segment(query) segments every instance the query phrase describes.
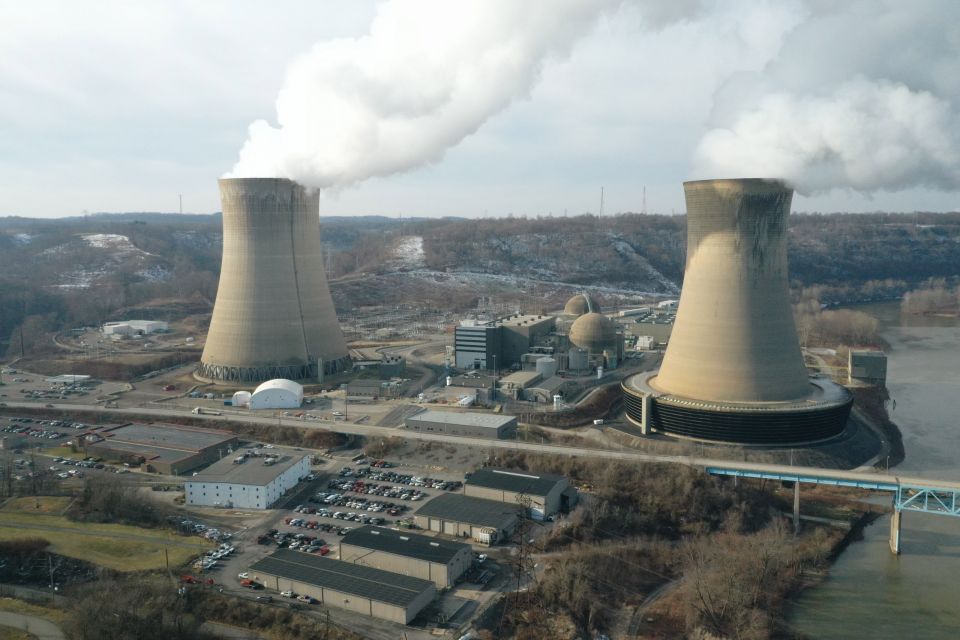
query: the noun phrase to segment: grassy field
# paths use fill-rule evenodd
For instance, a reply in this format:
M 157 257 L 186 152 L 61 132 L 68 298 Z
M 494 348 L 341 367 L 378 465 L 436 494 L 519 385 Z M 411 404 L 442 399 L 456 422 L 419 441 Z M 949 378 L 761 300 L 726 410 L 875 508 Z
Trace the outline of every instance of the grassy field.
M 45 618 L 61 626 L 67 620 L 68 616 L 67 612 L 61 609 L 34 604 L 8 597 L 2 597 L 0 600 L 0 610 L 13 612 Z
M 107 568 L 122 571 L 136 571 L 166 567 L 168 554 L 171 568 L 180 567 L 211 545 L 197 537 L 183 537 L 162 529 L 144 529 L 128 525 L 74 522 L 61 515 L 70 498 L 40 498 L 39 505 L 35 498 L 22 498 L 8 501 L 0 510 L 0 540 L 42 537 L 51 543 L 51 551 L 67 556 L 85 560 Z
M 8 627 L 0 626 L 0 640 L 35 640 L 37 636 L 24 631 Z

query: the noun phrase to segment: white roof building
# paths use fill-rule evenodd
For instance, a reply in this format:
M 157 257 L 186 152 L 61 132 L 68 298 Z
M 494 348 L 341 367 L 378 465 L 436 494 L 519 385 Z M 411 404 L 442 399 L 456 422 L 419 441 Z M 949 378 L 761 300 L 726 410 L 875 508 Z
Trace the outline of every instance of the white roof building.
M 250 397 L 249 406 L 250 410 L 263 409 L 277 409 L 298 408 L 302 405 L 304 395 L 302 385 L 288 379 L 274 379 L 265 382 L 258 386 Z

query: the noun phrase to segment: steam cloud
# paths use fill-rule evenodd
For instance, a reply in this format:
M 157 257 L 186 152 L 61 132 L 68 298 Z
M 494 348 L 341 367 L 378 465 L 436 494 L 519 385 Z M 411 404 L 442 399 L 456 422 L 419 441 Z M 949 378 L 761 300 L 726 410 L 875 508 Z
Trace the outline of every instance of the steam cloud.
M 439 160 L 446 150 L 477 130 L 486 120 L 532 90 L 545 58 L 567 56 L 576 40 L 590 30 L 602 12 L 619 4 L 617 0 L 393 0 L 380 5 L 368 35 L 355 39 L 338 39 L 320 43 L 291 64 L 277 102 L 277 128 L 262 120 L 253 123 L 237 164 L 226 177 L 285 177 L 315 188 L 341 187 L 375 176 L 387 176 Z
M 947 190 L 960 189 L 960 5 L 953 0 L 909 2 L 894 0 L 833 3 L 810 0 L 807 4 L 808 17 L 785 38 L 778 56 L 760 72 L 730 77 L 717 95 L 710 129 L 701 140 L 695 152 L 694 164 L 696 177 L 782 177 L 790 180 L 801 194 L 846 187 L 864 191 L 929 187 Z

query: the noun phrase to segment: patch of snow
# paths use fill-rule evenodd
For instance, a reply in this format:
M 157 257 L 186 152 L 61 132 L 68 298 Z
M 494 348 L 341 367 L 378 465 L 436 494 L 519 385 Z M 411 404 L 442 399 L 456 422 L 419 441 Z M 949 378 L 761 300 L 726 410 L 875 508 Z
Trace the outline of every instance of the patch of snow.
M 409 269 L 419 269 L 426 266 L 424 249 L 422 236 L 402 237 L 393 249 L 393 260 L 398 267 Z
M 35 236 L 27 233 L 17 233 L 12 236 L 14 242 L 19 245 L 23 245 L 30 244 Z
M 114 234 L 96 233 L 98 234 L 81 234 L 82 239 L 90 246 L 96 248 L 111 250 L 119 257 L 125 257 L 134 255 L 145 256 L 150 254 L 140 249 L 133 244 L 126 235 Z
M 170 280 L 172 276 L 172 272 L 162 265 L 154 265 L 154 266 L 137 271 L 136 274 L 145 280 L 151 282 L 162 282 Z

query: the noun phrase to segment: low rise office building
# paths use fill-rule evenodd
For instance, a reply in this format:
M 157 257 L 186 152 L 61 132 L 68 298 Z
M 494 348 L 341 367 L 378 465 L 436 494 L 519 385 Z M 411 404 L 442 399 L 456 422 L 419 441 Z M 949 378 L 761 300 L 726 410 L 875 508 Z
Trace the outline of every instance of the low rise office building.
M 453 536 L 470 538 L 481 544 L 492 545 L 509 538 L 517 527 L 522 511 L 521 506 L 458 494 L 447 493 L 439 496 L 423 505 L 414 515 L 415 522 L 420 528 Z
M 185 482 L 186 501 L 188 505 L 203 506 L 218 506 L 232 508 L 267 509 L 289 490 L 310 473 L 310 462 L 308 456 L 251 457 L 241 454 L 222 459 Z

